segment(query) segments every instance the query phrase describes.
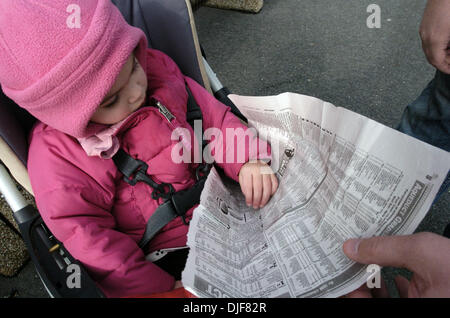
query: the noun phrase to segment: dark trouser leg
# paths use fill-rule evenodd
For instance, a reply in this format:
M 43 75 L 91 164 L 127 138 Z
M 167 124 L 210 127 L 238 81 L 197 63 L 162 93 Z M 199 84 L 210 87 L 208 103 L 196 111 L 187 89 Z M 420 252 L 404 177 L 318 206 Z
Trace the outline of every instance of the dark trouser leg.
M 412 103 L 406 107 L 397 130 L 435 146 L 450 152 L 450 75 L 445 74 L 437 70 L 435 77 L 428 85 L 417 99 Z M 435 201 L 450 187 L 450 173 L 448 173 L 446 179 L 442 185 L 435 199 Z

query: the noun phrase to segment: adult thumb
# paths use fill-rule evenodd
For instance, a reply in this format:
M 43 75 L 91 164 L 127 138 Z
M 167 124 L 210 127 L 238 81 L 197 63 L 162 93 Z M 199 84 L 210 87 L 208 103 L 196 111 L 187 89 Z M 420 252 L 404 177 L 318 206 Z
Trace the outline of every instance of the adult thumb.
M 411 235 L 397 236 L 374 237 L 365 239 L 351 239 L 345 242 L 343 246 L 344 253 L 351 259 L 359 263 L 366 264 L 377 264 L 381 266 L 389 266 L 407 269 L 414 272 L 421 269 L 424 264 L 423 259 L 426 253 L 426 245 L 423 240 L 427 241 L 426 235 L 420 235 L 425 233 Z

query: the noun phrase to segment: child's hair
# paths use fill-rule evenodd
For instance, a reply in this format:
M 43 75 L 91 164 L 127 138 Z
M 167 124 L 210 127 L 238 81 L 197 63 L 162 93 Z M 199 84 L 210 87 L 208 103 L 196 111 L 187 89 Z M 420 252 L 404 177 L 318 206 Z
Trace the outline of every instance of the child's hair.
M 71 0 L 0 0 L 0 83 L 5 94 L 15 101 L 18 105 L 26 109 L 39 120 L 56 129 L 75 137 L 86 137 L 95 133 L 100 127 L 88 123 L 92 115 L 114 83 L 122 67 L 135 48 L 135 54 L 144 69 L 146 65 L 145 56 L 147 40 L 142 30 L 131 26 L 125 21 L 120 12 L 109 0 L 77 0 L 75 5 Z

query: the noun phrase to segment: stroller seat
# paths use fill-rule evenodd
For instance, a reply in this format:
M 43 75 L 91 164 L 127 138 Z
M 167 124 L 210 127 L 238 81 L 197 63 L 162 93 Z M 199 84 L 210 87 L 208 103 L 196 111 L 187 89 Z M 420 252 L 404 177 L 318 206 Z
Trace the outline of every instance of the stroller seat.
M 13 176 L 19 184 L 32 194 L 32 191 L 27 171 L 28 141 L 28 135 L 36 119 L 26 111 L 18 106 L 0 90 L 0 160 L 4 165 L 0 164 L 0 192 L 4 194 L 7 201 L 13 210 L 15 218 L 30 255 L 32 261 L 40 278 L 51 297 L 105 297 L 90 278 L 79 262 L 73 258 L 53 236 L 40 217 L 39 212 L 26 202 L 16 188 L 9 175 Z M 202 55 L 195 27 L 191 5 L 189 0 L 182 1 L 178 0 L 111 0 L 118 8 L 129 24 L 141 28 L 147 36 L 149 47 L 160 50 L 170 56 L 178 65 L 184 74 L 192 78 L 211 92 L 210 78 L 216 81 Z M 77 264 L 81 269 L 81 288 L 69 288 L 67 282 L 73 272 L 70 269 L 72 264 Z M 224 103 L 230 106 L 235 114 L 245 120 L 236 108 L 226 96 L 230 93 L 223 86 L 215 89 L 214 94 Z M 7 167 L 9 172 L 5 169 L 3 165 Z

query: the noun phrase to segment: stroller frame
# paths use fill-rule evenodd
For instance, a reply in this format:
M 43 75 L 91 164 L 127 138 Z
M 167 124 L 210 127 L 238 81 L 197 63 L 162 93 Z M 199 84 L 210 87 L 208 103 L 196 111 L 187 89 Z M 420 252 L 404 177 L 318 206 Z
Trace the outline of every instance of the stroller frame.
M 4 95 L 0 89 L 0 165 L 0 189 L 12 211 L 32 261 L 40 278 L 50 297 L 67 297 L 71 298 L 82 297 L 104 297 L 104 295 L 89 276 L 82 264 L 71 256 L 64 247 L 52 234 L 43 221 L 38 211 L 28 202 L 18 190 L 12 177 L 25 189 L 31 194 L 33 194 L 26 167 L 28 147 L 27 136 L 35 119 L 29 114 Z M 129 24 L 141 28 L 146 34 L 150 47 L 161 50 L 170 56 L 177 64 L 185 75 L 189 76 L 202 85 L 220 101 L 231 108 L 232 112 L 245 123 L 246 119 L 228 97 L 230 91 L 224 87 L 202 55 L 195 26 L 192 9 L 190 1 L 170 0 L 161 1 L 155 0 L 111 0 L 118 8 Z

